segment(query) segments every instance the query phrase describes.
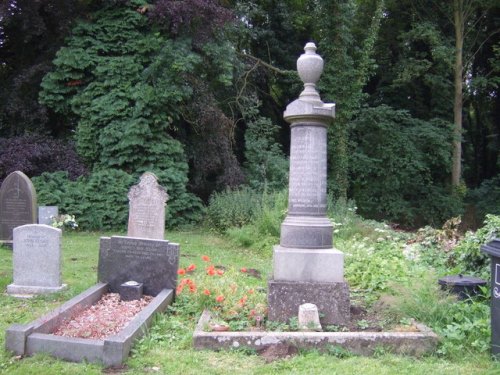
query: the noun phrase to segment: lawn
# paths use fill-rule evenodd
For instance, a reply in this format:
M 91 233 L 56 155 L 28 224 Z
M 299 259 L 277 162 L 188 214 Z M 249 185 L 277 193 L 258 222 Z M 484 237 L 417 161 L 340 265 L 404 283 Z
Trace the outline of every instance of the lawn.
M 382 352 L 371 358 L 360 357 L 338 352 L 323 354 L 314 351 L 300 352 L 297 356 L 268 363 L 256 354 L 246 351 L 217 352 L 203 351 L 194 351 L 191 344 L 192 334 L 198 314 L 192 311 L 188 313 L 174 308 L 164 314 L 158 315 L 148 334 L 137 343 L 124 367 L 116 372 L 128 374 L 334 374 L 500 374 L 500 364 L 491 361 L 488 352 L 464 351 L 461 357 L 437 354 L 422 358 L 397 356 Z M 10 297 L 4 293 L 0 297 L 0 328 L 3 333 L 9 325 L 15 323 L 26 323 L 42 315 L 96 283 L 99 237 L 111 233 L 74 233 L 64 232 L 63 237 L 63 282 L 68 284 L 68 290 L 58 294 L 23 300 Z M 167 239 L 181 244 L 181 268 L 194 263 L 199 270 L 203 268 L 202 254 L 210 257 L 214 264 L 237 270 L 251 268 L 260 271 L 262 279 L 247 276 L 244 282 L 255 288 L 266 287 L 266 280 L 271 271 L 272 249 L 258 250 L 240 247 L 224 237 L 201 231 L 177 231 L 167 233 Z M 77 364 L 60 361 L 45 355 L 19 359 L 2 349 L 0 356 L 0 372 L 11 374 L 98 374 L 110 372 L 98 365 L 85 363 Z M 12 251 L 0 247 L 0 281 L 3 291 L 12 280 Z M 351 244 L 352 258 L 356 258 L 356 252 Z M 352 264 L 345 270 L 356 270 Z M 4 334 L 0 340 L 4 347 Z M 349 247 L 348 243 L 343 241 L 344 246 Z M 182 308 L 190 307 L 183 303 Z

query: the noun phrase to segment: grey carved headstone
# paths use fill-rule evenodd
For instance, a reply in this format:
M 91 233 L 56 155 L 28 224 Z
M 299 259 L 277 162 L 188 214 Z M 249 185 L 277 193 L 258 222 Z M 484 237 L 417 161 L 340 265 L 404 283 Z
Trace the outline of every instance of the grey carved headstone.
M 35 224 L 37 221 L 37 202 L 35 189 L 30 179 L 23 173 L 19 171 L 15 171 L 8 175 L 0 187 L 0 243 L 12 244 L 13 236 L 13 230 L 15 227 L 27 224 Z
M 41 294 L 57 292 L 64 289 L 65 285 L 61 284 L 61 263 L 62 259 L 61 248 L 61 230 L 45 225 L 33 224 L 16 227 L 13 232 L 13 283 L 7 286 L 7 293 L 15 295 L 24 295 Z
M 140 177 L 140 184 L 132 186 L 128 194 L 129 202 L 129 214 L 128 229 L 127 236 L 132 237 L 158 239 L 164 239 L 165 223 L 165 204 L 168 199 L 168 195 L 165 189 L 158 184 L 156 176 L 153 173 L 147 172 Z
M 38 209 L 38 222 L 39 224 L 52 225 L 54 217 L 55 218 L 57 218 L 58 214 L 58 207 L 56 206 L 39 206 Z
M 165 240 L 158 240 L 117 236 L 101 237 L 98 270 L 98 281 L 108 283 L 111 292 L 119 292 L 120 286 L 124 283 L 132 280 L 143 284 L 143 292 L 147 295 L 155 296 L 163 289 L 175 289 L 177 284 L 177 272 L 179 265 L 179 245 Z

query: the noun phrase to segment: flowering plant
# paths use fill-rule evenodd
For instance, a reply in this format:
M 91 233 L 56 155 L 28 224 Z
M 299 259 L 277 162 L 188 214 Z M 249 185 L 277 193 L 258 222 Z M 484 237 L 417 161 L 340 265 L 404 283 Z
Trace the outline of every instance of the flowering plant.
M 201 257 L 204 265 L 200 266 L 193 264 L 178 270 L 179 280 L 176 290 L 177 303 L 185 306 L 196 307 L 194 313 L 198 314 L 205 309 L 209 310 L 215 321 L 229 325 L 234 331 L 261 325 L 267 313 L 266 295 L 262 289 L 249 284 L 246 268 L 237 269 L 218 265 L 214 265 L 209 257 L 205 255 Z
M 52 227 L 64 229 L 65 228 L 76 229 L 78 226 L 74 215 L 64 214 L 63 215 L 55 216 L 52 217 Z

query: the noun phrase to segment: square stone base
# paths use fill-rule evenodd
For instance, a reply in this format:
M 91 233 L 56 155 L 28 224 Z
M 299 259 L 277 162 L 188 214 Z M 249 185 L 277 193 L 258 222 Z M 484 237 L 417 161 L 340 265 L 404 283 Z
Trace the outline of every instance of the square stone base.
M 290 248 L 278 245 L 273 248 L 273 277 L 275 280 L 294 281 L 299 280 L 311 282 L 328 283 L 340 283 L 344 282 L 344 253 L 334 248 L 322 249 L 312 249 Z
M 287 281 L 273 280 L 268 280 L 268 303 L 269 307 L 268 318 L 271 321 L 283 322 L 287 323 L 290 318 L 298 316 L 299 306 L 305 303 L 313 303 L 318 307 L 318 311 L 320 315 L 320 321 L 323 327 L 327 325 L 346 325 L 350 319 L 350 305 L 349 288 L 346 282 L 325 283 L 320 282 Z

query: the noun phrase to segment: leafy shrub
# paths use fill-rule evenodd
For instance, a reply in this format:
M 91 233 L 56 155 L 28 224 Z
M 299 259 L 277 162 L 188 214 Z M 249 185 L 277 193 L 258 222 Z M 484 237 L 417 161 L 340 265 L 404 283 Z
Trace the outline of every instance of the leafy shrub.
M 460 271 L 464 273 L 469 272 L 477 275 L 485 279 L 489 279 L 489 265 L 490 263 L 488 255 L 481 252 L 480 247 L 490 241 L 495 237 L 500 236 L 500 216 L 487 214 L 485 219 L 484 226 L 475 232 L 467 232 L 462 240 L 457 245 L 450 255 L 450 261 L 455 264 Z
M 461 208 L 461 197 L 457 194 L 450 194 L 447 186 L 451 161 L 451 150 L 452 132 L 449 124 L 436 121 L 425 121 L 411 117 L 408 112 L 382 105 L 378 107 L 364 109 L 353 122 L 353 151 L 350 162 L 351 168 L 352 196 L 360 208 L 360 213 L 371 218 L 388 220 L 409 225 L 419 225 L 423 223 L 440 224 L 450 217 L 456 216 Z
M 288 203 L 288 196 L 287 192 L 282 190 L 271 193 L 264 192 L 262 196 L 262 208 L 257 212 L 252 224 L 255 228 L 258 236 L 267 236 L 275 238 L 280 238 L 280 233 L 281 225 L 286 215 Z
M 485 215 L 488 214 L 500 215 L 500 174 L 490 179 L 484 180 L 478 188 L 470 191 L 467 198 L 476 208 L 479 220 L 484 220 Z
M 288 184 L 288 162 L 281 148 L 280 144 L 276 140 L 279 129 L 277 125 L 273 124 L 271 120 L 258 114 L 258 104 L 249 100 L 245 110 L 244 116 L 247 122 L 247 129 L 245 133 L 245 155 L 246 161 L 245 165 L 248 184 L 253 188 L 260 191 L 267 191 L 280 190 Z
M 53 205 L 58 206 L 60 213 L 66 213 L 74 215 L 79 218 L 80 224 L 81 226 L 81 216 L 83 211 L 79 206 L 83 199 L 84 195 L 83 191 L 81 190 L 83 187 L 81 181 L 83 178 L 75 181 L 71 181 L 68 175 L 68 172 L 60 171 L 59 172 L 49 173 L 48 172 L 36 177 L 31 178 L 37 192 L 37 200 L 40 205 Z
M 436 281 L 436 275 L 427 272 L 426 276 L 412 279 L 410 283 L 393 287 L 393 296 L 384 298 L 385 305 L 389 311 L 397 316 L 410 317 L 427 325 L 443 338 L 437 353 L 455 358 L 463 356 L 464 352 L 483 352 L 489 349 L 490 341 L 490 327 L 489 314 L 490 308 L 481 295 L 473 300 L 465 301 L 457 301 L 455 296 L 450 295 L 441 289 Z
M 40 101 L 56 113 L 76 124 L 74 131 L 78 152 L 93 170 L 119 169 L 128 174 L 138 174 L 150 170 L 159 176 L 173 198 L 173 211 L 183 213 L 169 216 L 169 226 L 181 223 L 186 215 L 193 217 L 192 207 L 201 207 L 200 202 L 186 191 L 188 182 L 188 159 L 191 167 L 191 189 L 203 194 L 206 199 L 215 188 L 221 189 L 227 185 L 236 186 L 244 180 L 232 146 L 235 125 L 220 108 L 211 87 L 214 82 L 228 74 L 224 91 L 231 85 L 233 65 L 227 63 L 228 53 L 234 49 L 230 43 L 218 43 L 217 53 L 213 54 L 215 43 L 208 48 L 193 50 L 192 39 L 182 37 L 170 39 L 168 33 L 161 32 L 156 26 L 169 28 L 168 24 L 174 20 L 163 18 L 179 13 L 190 17 L 183 20 L 189 24 L 198 20 L 196 13 L 204 9 L 222 9 L 213 2 L 205 8 L 202 1 L 193 2 L 193 9 L 177 2 L 162 2 L 161 8 L 150 9 L 153 17 L 161 25 L 151 25 L 146 14 L 137 11 L 137 2 L 121 1 L 114 6 L 101 7 L 84 21 L 76 23 L 65 45 L 58 51 L 53 63 L 55 68 L 42 79 Z M 168 4 L 178 4 L 172 9 L 164 8 Z M 215 76 L 208 76 L 215 71 L 209 67 L 217 67 Z M 180 27 L 181 18 L 174 21 Z M 195 95 L 196 101 L 189 100 Z
M 66 171 L 70 179 L 74 180 L 78 177 L 87 173 L 87 169 L 77 154 L 72 144 L 44 136 L 40 135 L 23 135 L 25 136 L 14 137 L 6 139 L 0 138 L 0 184 L 7 175 L 17 170 L 21 171 L 30 177 L 38 176 L 45 172 Z
M 228 228 L 235 227 L 242 227 L 243 225 L 250 224 L 262 209 L 261 206 L 261 194 L 256 192 L 248 187 L 244 187 L 239 189 L 233 190 L 228 189 L 221 192 L 216 192 L 211 196 L 206 213 L 206 223 L 210 229 L 214 230 L 221 233 L 225 232 Z
M 66 172 L 47 173 L 32 180 L 37 190 L 39 203 L 50 205 L 58 205 L 61 212 L 75 214 L 79 219 L 79 226 L 83 229 L 89 230 L 116 229 L 125 229 L 127 224 L 129 207 L 127 194 L 131 186 L 139 181 L 139 179 L 120 170 L 102 170 L 92 173 L 88 178 L 80 178 L 75 181 L 70 181 Z M 200 219 L 202 206 L 199 200 L 191 194 L 184 192 L 176 195 L 176 189 L 168 190 L 170 180 L 165 178 L 158 181 L 166 187 L 172 200 L 167 203 L 166 224 L 170 227 L 191 223 Z M 171 183 L 175 187 L 175 182 Z
M 346 246 L 341 249 L 345 252 L 345 274 L 348 279 L 351 286 L 368 292 L 374 298 L 378 297 L 373 292 L 377 294 L 390 288 L 390 284 L 399 281 L 405 281 L 409 272 L 409 267 L 402 250 L 403 243 L 392 239 L 385 239 L 381 237 L 379 242 L 366 241 L 356 236 L 357 240 L 351 242 Z

